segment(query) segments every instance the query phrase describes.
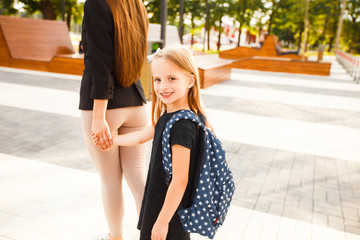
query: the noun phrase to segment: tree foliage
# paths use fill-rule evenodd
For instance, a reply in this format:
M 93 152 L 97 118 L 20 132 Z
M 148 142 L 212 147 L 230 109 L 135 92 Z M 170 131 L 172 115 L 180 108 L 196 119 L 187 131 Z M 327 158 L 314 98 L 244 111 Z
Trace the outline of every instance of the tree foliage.
M 39 12 L 41 13 L 43 19 L 48 19 L 53 20 L 62 18 L 62 0 L 17 0 L 18 4 L 19 3 L 23 5 L 23 10 L 25 11 L 25 15 L 29 16 Z M 65 16 L 69 29 L 70 27 L 71 20 L 77 23 L 81 22 L 82 15 L 83 11 L 83 3 L 78 3 L 77 0 L 65 0 Z M 19 14 L 19 10 L 14 7 L 14 5 L 16 2 L 15 0 L 1 0 L 0 4 L 2 5 L 3 9 L 3 15 L 14 15 Z
M 319 44 L 326 45 L 329 52 L 333 49 L 340 13 L 341 0 L 208 0 L 209 6 L 209 13 L 207 17 L 209 22 L 209 29 L 216 29 L 218 33 L 218 46 L 220 46 L 221 34 L 223 26 L 223 20 L 225 16 L 232 19 L 240 34 L 238 40 L 240 40 L 241 30 L 245 28 L 259 33 L 262 29 L 267 30 L 269 34 L 273 34 L 278 36 L 279 40 L 287 46 L 295 48 L 300 47 L 301 39 L 304 38 L 304 22 L 305 2 L 309 1 L 309 16 L 310 28 L 307 35 L 308 47 L 316 49 Z M 0 14 L 9 15 L 19 14 L 17 9 L 14 6 L 15 1 L 22 4 L 27 16 L 40 13 L 42 17 L 46 19 L 61 19 L 61 0 L 0 0 Z M 360 4 L 360 0 L 347 0 L 343 29 L 340 42 L 344 50 L 351 51 L 360 52 Z M 184 30 L 189 33 L 194 37 L 195 29 L 205 26 L 206 14 L 205 15 L 206 4 L 206 0 L 184 0 L 185 5 L 184 8 Z M 83 5 L 74 0 L 66 0 L 65 18 L 69 26 L 72 21 L 77 23 L 81 22 Z M 167 20 L 168 24 L 180 26 L 180 0 L 168 0 L 168 5 Z M 143 0 L 149 14 L 150 23 L 160 23 L 161 4 L 161 0 Z M 267 22 L 263 23 L 266 18 Z

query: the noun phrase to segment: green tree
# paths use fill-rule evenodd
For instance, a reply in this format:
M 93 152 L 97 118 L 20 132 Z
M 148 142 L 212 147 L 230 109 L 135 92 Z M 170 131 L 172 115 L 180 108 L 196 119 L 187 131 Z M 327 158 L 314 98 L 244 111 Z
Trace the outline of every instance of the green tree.
M 218 32 L 217 50 L 219 51 L 220 50 L 221 42 L 221 35 L 223 31 L 222 25 L 223 21 L 223 17 L 228 13 L 228 9 L 230 8 L 231 1 L 227 0 L 217 0 L 216 3 L 214 2 L 216 5 L 213 12 L 213 22 L 217 28 Z
M 191 35 L 191 46 L 193 46 L 194 42 L 194 35 L 196 27 L 195 20 L 201 19 L 203 17 L 204 13 L 203 8 L 204 10 L 205 4 L 205 2 L 201 0 L 188 0 L 186 1 L 185 2 L 185 8 L 184 12 L 186 12 L 189 16 L 190 14 L 191 26 L 191 31 L 190 29 Z
M 279 5 L 279 4 L 281 0 L 270 0 L 265 3 L 270 6 L 264 9 L 266 10 L 266 11 L 269 16 L 268 27 L 268 33 L 269 35 L 272 34 L 272 26 L 274 19 L 276 16 L 278 11 Z
M 29 15 L 31 15 L 39 11 L 42 13 L 43 19 L 47 19 L 54 20 L 61 17 L 62 13 L 61 8 L 62 10 L 62 2 L 59 0 L 18 0 L 18 2 L 23 4 L 25 12 Z M 83 9 L 83 3 L 79 4 L 76 0 L 65 0 L 65 16 L 68 27 L 70 28 L 71 20 L 72 19 L 77 23 L 81 22 L 82 15 Z M 5 8 L 4 15 L 14 15 L 18 13 L 18 10 L 14 8 L 15 0 L 1 0 L 1 4 Z
M 147 0 L 145 3 L 145 5 L 149 15 L 149 21 L 152 23 L 160 23 L 161 5 L 161 0 Z M 172 14 L 169 15 L 172 16 Z
M 344 30 L 342 33 L 342 42 L 346 44 L 347 51 L 354 52 L 352 51 L 359 52 L 360 52 L 360 33 L 359 35 L 360 27 L 360 1 L 358 0 L 347 0 L 346 10 L 346 14 L 347 18 L 345 19 L 344 20 Z
M 271 8 L 277 9 L 271 12 L 272 16 L 271 25 L 269 22 L 269 26 L 272 30 L 268 31 L 270 32 L 278 37 L 279 41 L 284 41 L 287 47 L 296 45 L 299 50 L 302 38 L 301 37 L 304 31 L 305 2 L 306 1 L 290 0 L 283 0 L 279 2 L 276 2 L 276 6 Z
M 232 9 L 231 7 L 232 14 L 235 18 L 238 23 L 239 21 L 239 27 L 238 29 L 239 33 L 238 37 L 237 46 L 240 46 L 240 42 L 241 34 L 243 28 L 246 27 L 250 28 L 250 23 L 251 21 L 254 17 L 255 12 L 260 12 L 265 13 L 265 6 L 263 1 L 261 0 L 236 0 L 236 2 L 234 2 Z
M 310 3 L 310 8 L 309 12 L 310 12 L 309 16 L 311 27 L 309 39 L 309 44 L 314 48 L 318 46 L 319 44 L 328 45 L 328 50 L 332 49 L 333 42 L 336 36 L 337 25 L 338 23 L 338 19 L 340 12 L 340 0 L 317 0 Z

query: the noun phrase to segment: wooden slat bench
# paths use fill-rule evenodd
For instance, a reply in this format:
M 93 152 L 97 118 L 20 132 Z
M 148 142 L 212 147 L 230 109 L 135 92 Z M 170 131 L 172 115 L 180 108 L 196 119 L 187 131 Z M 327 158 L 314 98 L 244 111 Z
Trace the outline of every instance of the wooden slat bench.
M 57 56 L 56 54 L 48 64 L 48 68 L 49 72 L 54 72 L 61 73 L 78 75 L 82 75 L 83 74 L 84 66 L 84 54 L 77 54 L 65 55 L 58 54 Z
M 323 75 L 328 76 L 330 73 L 331 63 L 324 62 L 310 61 L 305 61 L 287 58 L 257 57 L 251 57 L 249 58 L 244 58 L 237 61 L 232 64 L 233 69 L 234 68 L 247 69 L 265 71 L 280 72 L 295 73 L 306 74 Z
M 197 63 L 199 69 L 200 85 L 201 88 L 206 88 L 214 84 L 230 79 L 231 71 L 232 66 L 234 61 L 222 59 L 219 58 L 218 55 L 210 54 L 206 54 L 208 55 L 197 55 L 195 56 L 195 60 Z
M 81 75 L 83 70 L 83 56 L 75 54 L 69 35 L 69 32 L 65 22 L 57 21 L 32 19 L 28 18 L 20 18 L 0 16 L 0 65 L 2 66 L 27 69 L 53 72 L 75 74 Z
M 298 59 L 302 59 L 302 56 L 301 56 L 297 54 L 293 54 L 279 55 L 277 51 L 276 50 L 276 46 L 277 38 L 276 36 L 268 35 L 264 43 L 260 49 L 248 47 L 245 47 L 241 46 L 236 48 L 223 51 L 220 52 L 219 55 L 220 58 L 229 59 L 239 59 L 249 57 L 259 56 L 274 57 L 285 58 Z

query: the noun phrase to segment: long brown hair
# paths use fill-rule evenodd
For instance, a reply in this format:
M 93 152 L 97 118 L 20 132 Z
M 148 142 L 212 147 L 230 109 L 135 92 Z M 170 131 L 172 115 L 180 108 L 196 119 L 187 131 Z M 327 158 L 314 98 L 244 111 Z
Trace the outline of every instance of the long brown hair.
M 128 87 L 140 78 L 141 69 L 145 61 L 147 53 L 147 43 L 148 21 L 147 12 L 143 3 L 141 0 L 106 0 L 107 3 L 113 15 L 114 23 L 114 47 L 115 53 L 114 55 L 115 77 L 118 83 L 123 87 Z
M 170 61 L 176 65 L 180 68 L 188 73 L 188 75 L 194 78 L 194 85 L 190 89 L 188 93 L 188 103 L 191 111 L 197 114 L 201 113 L 205 115 L 201 102 L 200 94 L 200 90 L 199 75 L 198 68 L 192 53 L 189 49 L 180 44 L 176 44 L 165 48 L 154 55 L 154 61 L 158 58 L 164 58 Z M 166 110 L 166 105 L 159 99 L 157 97 L 154 90 L 154 81 L 152 81 L 152 122 L 154 126 L 160 117 Z

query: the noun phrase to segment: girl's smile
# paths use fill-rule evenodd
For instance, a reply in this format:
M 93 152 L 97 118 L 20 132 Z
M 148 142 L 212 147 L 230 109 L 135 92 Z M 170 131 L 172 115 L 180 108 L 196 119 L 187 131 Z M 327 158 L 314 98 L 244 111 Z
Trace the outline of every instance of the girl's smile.
M 170 98 L 173 93 L 174 92 L 162 92 L 160 93 L 163 98 Z
M 154 91 L 158 98 L 166 105 L 168 113 L 174 111 L 181 109 L 188 109 L 188 95 L 189 89 L 193 86 L 194 82 L 191 76 L 185 71 L 180 68 L 171 61 L 165 58 L 161 58 L 152 62 L 152 68 L 154 85 Z

